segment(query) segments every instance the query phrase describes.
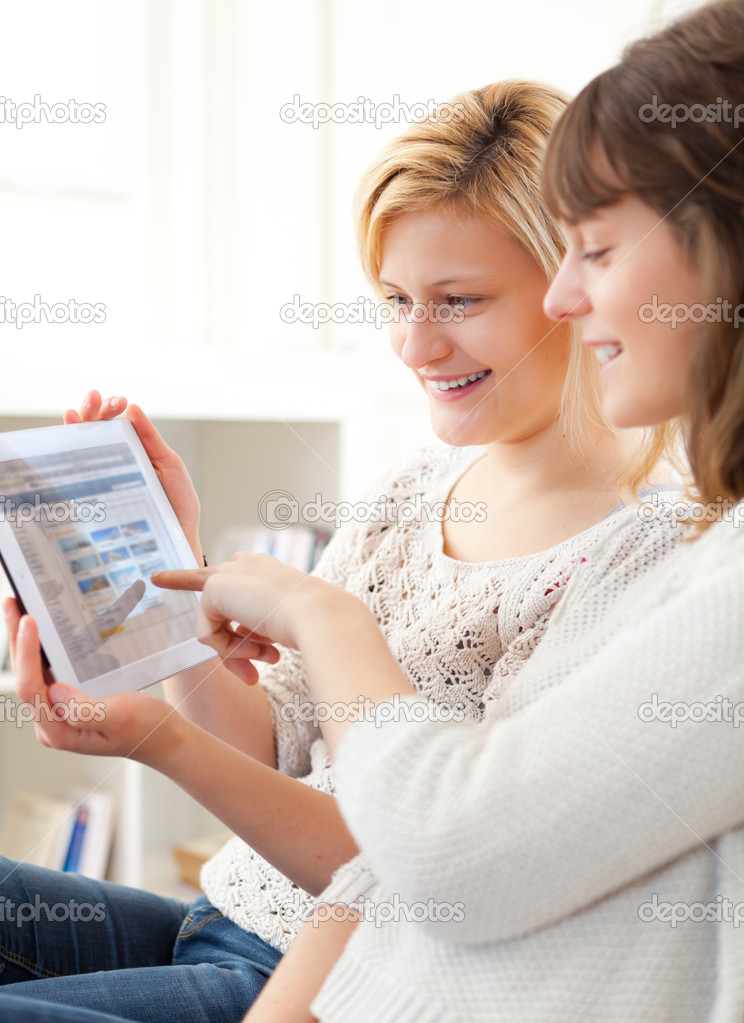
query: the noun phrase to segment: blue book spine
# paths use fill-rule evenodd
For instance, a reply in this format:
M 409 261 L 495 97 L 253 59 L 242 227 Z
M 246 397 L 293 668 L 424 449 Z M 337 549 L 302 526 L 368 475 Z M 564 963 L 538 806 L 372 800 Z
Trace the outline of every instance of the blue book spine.
M 63 869 L 63 871 L 70 872 L 75 872 L 79 870 L 81 859 L 84 839 L 88 821 L 88 811 L 83 807 L 78 812 L 72 833 Z

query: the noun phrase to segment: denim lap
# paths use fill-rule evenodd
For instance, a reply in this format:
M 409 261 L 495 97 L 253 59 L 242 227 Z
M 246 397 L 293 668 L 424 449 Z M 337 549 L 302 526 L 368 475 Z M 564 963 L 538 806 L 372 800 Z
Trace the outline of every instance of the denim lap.
M 230 1023 L 241 1020 L 282 955 L 255 935 L 245 932 L 222 915 L 202 895 L 192 906 L 130 888 L 0 859 L 0 944 L 0 1019 L 24 1021 L 48 1019 L 49 1002 L 103 1013 L 99 1023 L 114 1017 L 146 1023 L 173 1023 L 187 1018 L 195 1023 Z M 59 1020 L 76 1020 L 68 1011 Z M 80 1022 L 97 1018 L 81 1013 Z

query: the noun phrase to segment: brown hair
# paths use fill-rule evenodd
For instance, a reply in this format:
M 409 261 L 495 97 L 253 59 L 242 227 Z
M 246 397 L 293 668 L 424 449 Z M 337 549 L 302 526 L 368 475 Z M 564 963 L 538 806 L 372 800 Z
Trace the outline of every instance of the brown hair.
M 544 200 L 541 188 L 541 168 L 547 140 L 568 101 L 560 92 L 543 84 L 510 79 L 459 95 L 394 139 L 364 175 L 356 194 L 358 244 L 364 272 L 379 295 L 383 294 L 379 281 L 382 234 L 400 216 L 437 207 L 461 211 L 493 221 L 524 248 L 545 274 L 546 286 L 558 270 L 565 246 L 564 239 Z M 580 455 L 587 425 L 593 422 L 615 432 L 602 415 L 603 389 L 595 356 L 581 345 L 575 328 L 571 325 L 570 353 L 559 416 L 573 450 Z M 619 487 L 636 488 L 657 462 L 665 446 L 655 438 L 650 451 L 630 450 L 627 468 L 617 481 Z
M 744 3 L 740 0 L 721 0 L 694 11 L 661 32 L 628 46 L 619 64 L 595 78 L 571 104 L 550 139 L 542 184 L 549 208 L 564 220 L 574 223 L 632 192 L 666 219 L 686 257 L 700 270 L 702 289 L 708 301 L 717 301 L 721 322 L 704 325 L 689 383 L 689 411 L 680 424 L 698 496 L 710 503 L 744 498 L 744 328 L 721 313 L 723 299 L 744 310 L 744 89 Z

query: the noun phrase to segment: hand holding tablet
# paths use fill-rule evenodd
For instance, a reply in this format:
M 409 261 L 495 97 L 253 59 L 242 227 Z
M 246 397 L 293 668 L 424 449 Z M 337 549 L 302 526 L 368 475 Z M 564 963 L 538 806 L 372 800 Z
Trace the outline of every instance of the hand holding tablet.
M 152 571 L 197 567 L 194 556 L 133 425 L 124 418 L 0 434 L 0 556 L 22 605 L 36 619 L 43 649 L 56 677 L 96 696 L 129 689 L 139 689 L 215 656 L 195 638 L 197 599 L 193 593 L 167 593 L 151 585 Z

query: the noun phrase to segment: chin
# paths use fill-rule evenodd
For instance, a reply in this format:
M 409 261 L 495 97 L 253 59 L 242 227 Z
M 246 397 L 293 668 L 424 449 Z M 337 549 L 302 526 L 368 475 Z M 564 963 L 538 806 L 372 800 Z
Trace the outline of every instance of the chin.
M 651 400 L 608 400 L 606 396 L 603 408 L 604 415 L 611 426 L 620 429 L 628 429 L 649 427 L 663 424 L 675 416 L 681 414 L 682 410 L 674 411 Z
M 431 425 L 434 433 L 440 441 L 451 446 L 458 447 L 466 447 L 485 443 L 475 436 L 474 432 L 465 424 L 446 424 L 439 421 L 432 420 Z

